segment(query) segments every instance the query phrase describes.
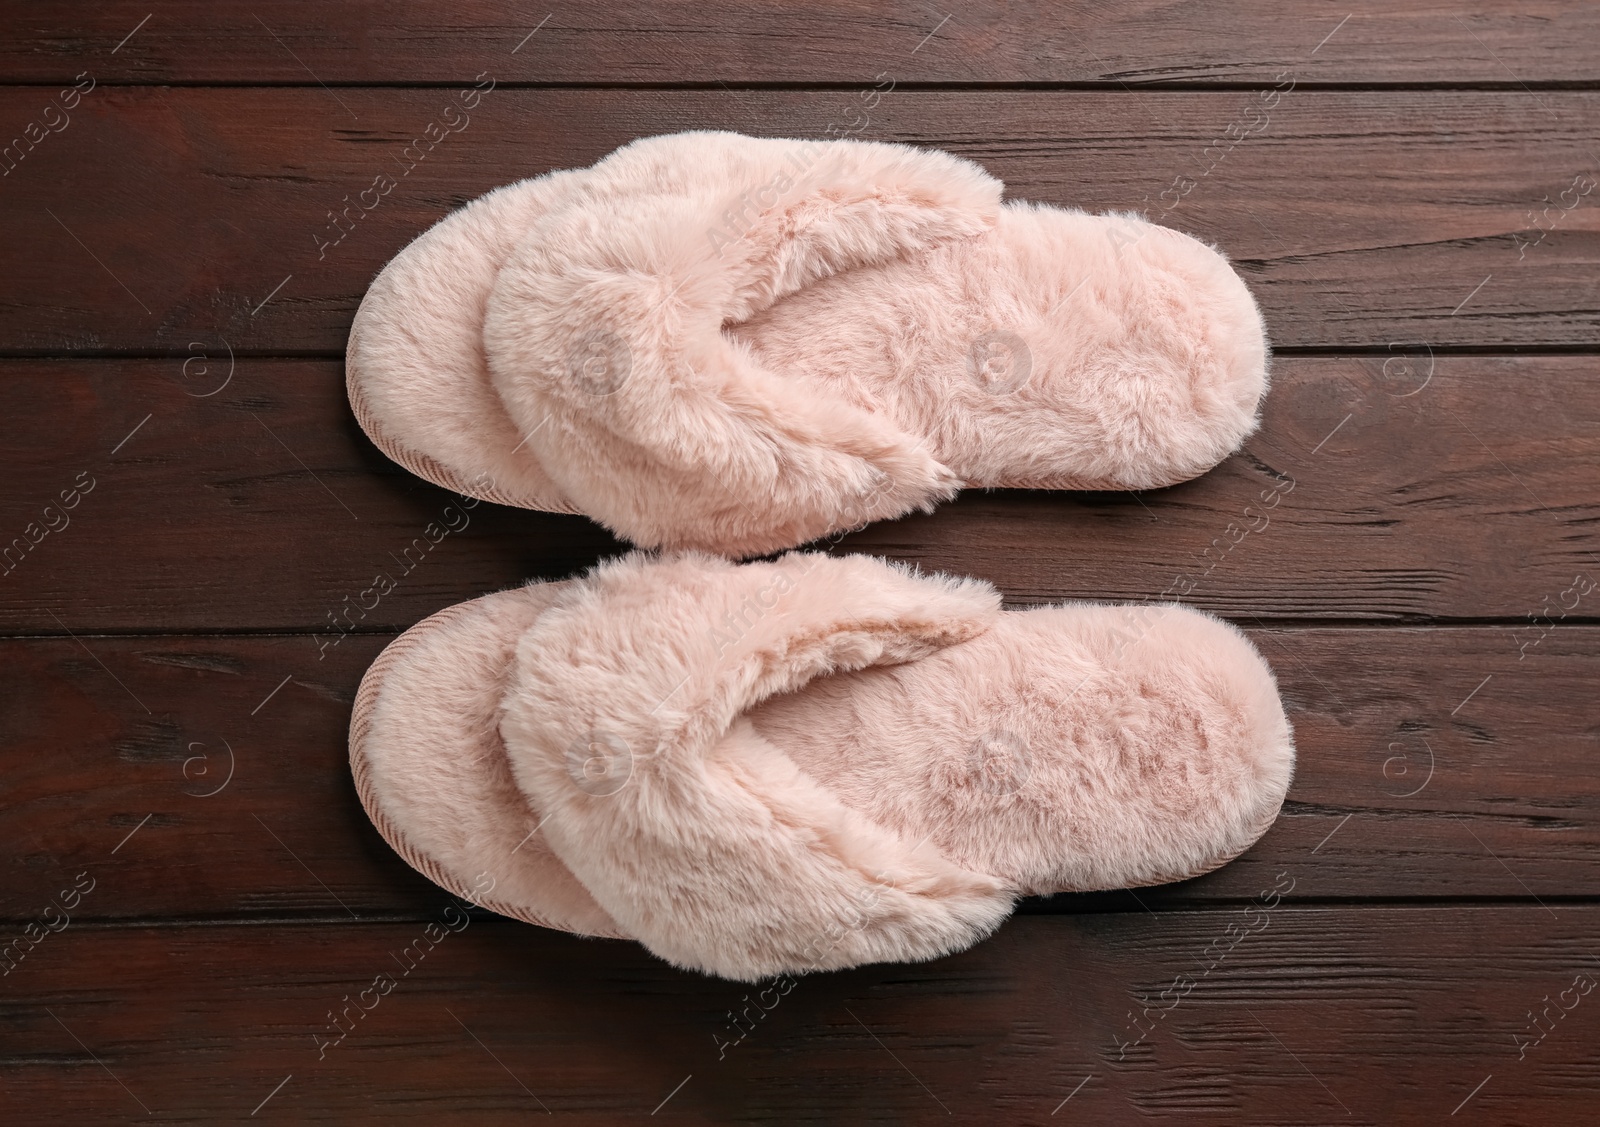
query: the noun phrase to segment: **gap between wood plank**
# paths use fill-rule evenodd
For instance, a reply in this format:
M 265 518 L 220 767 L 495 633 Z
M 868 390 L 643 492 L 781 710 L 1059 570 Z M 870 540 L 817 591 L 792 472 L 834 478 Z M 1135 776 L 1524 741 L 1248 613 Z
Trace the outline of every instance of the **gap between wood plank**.
M 1252 92 L 1273 87 L 1269 80 L 1166 79 L 1143 81 L 1111 79 L 1093 80 L 929 80 L 896 82 L 896 90 L 923 92 L 1086 92 L 1128 94 Z M 527 90 L 642 91 L 859 92 L 865 80 L 816 83 L 797 81 L 703 81 L 665 82 L 497 80 L 496 89 Z M 1500 80 L 1352 81 L 1298 80 L 1296 91 L 1355 92 L 1600 92 L 1600 80 L 1536 80 Z M 453 80 L 393 81 L 332 80 L 326 83 L 291 80 L 105 80 L 97 82 L 97 89 L 124 88 L 246 89 L 451 90 L 470 83 L 466 76 Z M 61 81 L 14 80 L 0 83 L 0 90 L 60 87 Z
M 438 913 L 416 912 L 370 912 L 352 917 L 346 915 L 274 913 L 239 913 L 190 918 L 178 916 L 132 916 L 104 917 L 73 915 L 70 927 L 75 930 L 111 931 L 144 929 L 237 928 L 321 926 L 369 927 L 430 922 Z M 1490 910 L 1521 906 L 1539 912 L 1541 903 L 1572 908 L 1600 906 L 1600 895 L 1543 895 L 1535 899 L 1527 896 L 1341 897 L 1284 898 L 1282 908 L 1305 911 L 1332 909 L 1436 910 L 1443 908 Z M 1024 898 L 1013 915 L 1034 918 L 1071 918 L 1149 914 L 1158 915 L 1219 915 L 1258 903 L 1254 898 L 1238 897 L 1188 901 L 1160 902 L 1149 908 L 1137 903 L 1051 908 L 1047 898 Z M 474 922 L 502 924 L 518 927 L 539 926 L 471 907 L 466 910 Z M 1130 890 L 1110 890 L 1101 893 L 1061 894 L 1114 898 Z M 0 917 L 0 927 L 30 920 L 33 916 Z

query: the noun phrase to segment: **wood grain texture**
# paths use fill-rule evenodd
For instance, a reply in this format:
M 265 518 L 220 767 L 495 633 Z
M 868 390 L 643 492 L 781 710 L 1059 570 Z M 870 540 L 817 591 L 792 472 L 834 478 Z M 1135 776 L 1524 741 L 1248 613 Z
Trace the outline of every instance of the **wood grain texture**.
M 119 638 L 88 637 L 0 642 L 6 677 L 0 762 L 1 915 L 15 921 L 33 919 L 80 869 L 103 878 L 82 912 L 97 918 L 315 915 L 346 918 L 422 911 L 441 894 L 396 857 L 369 824 L 356 798 L 347 763 L 348 711 L 360 678 L 388 637 L 351 637 L 326 648 L 311 636 Z M 1248 899 L 1281 868 L 1294 867 L 1297 898 L 1563 898 L 1591 895 L 1600 881 L 1600 781 L 1593 772 L 1600 707 L 1591 688 L 1600 674 L 1600 629 L 1567 625 L 1539 633 L 1505 628 L 1251 630 L 1276 673 L 1297 738 L 1298 770 L 1282 817 L 1247 855 L 1205 878 L 1110 900 L 1126 905 Z M 1029 910 L 1075 910 L 1078 898 L 1033 903 Z
M 1140 601 L 1170 591 L 1249 624 L 1286 618 L 1527 620 L 1583 573 L 1600 580 L 1600 498 L 1595 495 L 1600 397 L 1594 357 L 1433 357 L 1423 349 L 1383 356 L 1279 359 L 1261 428 L 1240 453 L 1197 481 L 1145 494 L 969 493 L 932 514 L 869 526 L 833 549 L 877 554 L 994 581 L 1015 604 L 1079 598 Z M 310 630 L 400 629 L 447 605 L 535 577 L 563 578 L 625 548 L 588 519 L 476 505 L 407 475 L 370 445 L 351 419 L 338 362 L 240 359 L 231 367 L 221 351 L 211 359 L 19 361 L 0 363 L 0 461 L 8 488 L 0 512 L 0 632 Z M 1565 609 L 1571 619 L 1595 619 L 1600 594 Z M 381 601 L 362 594 L 381 573 L 398 583 Z M 59 497 L 78 482 L 94 484 L 69 511 Z
M 533 1118 L 789 1123 L 1568 1124 L 1596 1118 L 1600 997 L 1575 984 L 1600 980 L 1600 532 L 1600 69 L 1600 6 L 1570 0 L 1314 4 L 1050 3 L 666 3 L 109 0 L 0 3 L 0 872 L 0 1121 L 30 1122 L 521 1123 Z M 362 813 L 346 765 L 350 704 L 360 677 L 393 634 L 438 608 L 533 577 L 566 577 L 626 548 L 590 521 L 465 503 L 402 472 L 368 444 L 350 416 L 339 363 L 352 314 L 375 271 L 438 218 L 499 184 L 596 160 L 634 137 L 703 127 L 819 139 L 833 133 L 944 148 L 989 166 L 1017 198 L 1146 215 L 1221 245 L 1259 296 L 1278 355 L 1260 432 L 1203 479 L 1146 494 L 971 493 L 929 515 L 870 526 L 834 546 L 995 581 L 1011 605 L 1182 596 L 1245 627 L 1274 668 L 1298 739 L 1298 770 L 1281 818 L 1235 864 L 1181 885 L 1030 900 L 991 939 L 952 959 L 807 977 L 781 996 L 673 971 L 633 944 L 583 940 L 458 908 L 390 851 Z M 385 974 L 392 988 L 369 1013 L 361 992 Z M 462 126 L 462 90 L 493 80 Z M 380 571 L 398 586 L 363 611 Z
M 1162 1120 L 1274 1124 L 1575 1123 L 1600 1093 L 1600 1066 L 1591 1050 L 1600 1024 L 1593 939 L 1600 909 L 1567 907 L 1557 917 L 1519 907 L 1296 909 L 1286 905 L 1248 917 L 1238 910 L 1016 918 L 978 948 L 922 966 L 871 967 L 752 988 L 673 971 L 629 943 L 578 940 L 505 922 L 466 921 L 440 904 L 433 916 L 461 927 L 427 950 L 422 924 L 98 930 L 77 925 L 48 939 L 26 966 L 0 982 L 0 1056 L 8 1067 L 2 1105 L 12 1120 L 185 1122 L 530 1122 L 549 1115 L 603 1124 L 654 1114 L 665 1122 L 910 1123 L 945 1121 L 1126 1124 Z M 747 1034 L 738 1041 L 733 1016 L 749 1011 Z M 1538 1041 L 1535 1019 L 1553 1027 Z
M 118 0 L 93 5 L 11 0 L 0 6 L 0 82 L 68 80 L 88 65 L 113 82 L 315 83 L 461 82 L 494 64 L 518 81 L 556 83 L 865 82 L 887 69 L 916 82 L 1170 82 L 1263 81 L 1292 66 L 1314 81 L 1377 83 L 1454 82 L 1594 82 L 1590 45 L 1600 34 L 1600 17 L 1591 5 L 1573 2 L 1487 3 L 1468 10 L 1435 0 L 1402 6 L 1359 0 L 1338 6 L 1253 0 L 1231 5 L 1189 5 L 1163 0 L 1088 7 L 1036 0 L 937 6 L 833 0 L 799 6 L 760 3 L 616 2 L 599 5 L 567 0 L 534 6 L 498 0 L 312 3 L 307 0 L 263 0 L 246 8 L 187 0 Z
M 829 127 L 866 138 L 934 145 L 979 161 L 1007 182 L 1012 196 L 1097 210 L 1134 209 L 1223 246 L 1259 296 L 1274 344 L 1305 349 L 1424 341 L 1442 347 L 1600 344 L 1599 154 L 1590 124 L 1600 112 L 1600 93 L 1285 90 L 1268 111 L 1259 92 L 1129 93 L 892 90 L 865 112 L 862 91 L 492 90 L 463 118 L 457 89 L 184 89 L 104 87 L 83 94 L 59 133 L 36 124 L 55 93 L 39 88 L 0 89 L 0 118 L 25 138 L 31 122 L 42 137 L 0 181 L 0 233 L 11 253 L 11 282 L 0 308 L 0 352 L 166 351 L 186 355 L 191 343 L 273 354 L 342 352 L 352 314 L 374 272 L 444 213 L 497 186 L 558 167 L 586 166 L 636 137 L 704 127 L 820 138 Z M 416 146 L 431 127 L 442 140 Z

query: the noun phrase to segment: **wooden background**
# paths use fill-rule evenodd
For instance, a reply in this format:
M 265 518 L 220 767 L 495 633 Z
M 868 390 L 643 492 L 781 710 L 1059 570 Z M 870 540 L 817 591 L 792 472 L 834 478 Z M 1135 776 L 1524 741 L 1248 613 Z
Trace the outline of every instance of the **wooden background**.
M 1600 999 L 1573 985 L 1600 973 L 1600 494 L 1600 127 L 1600 5 L 1571 3 L 1194 3 L 734 4 L 120 0 L 88 4 L 0 2 L 0 206 L 0 460 L 3 464 L 0 761 L 0 1102 L 6 1122 L 525 1122 L 530 1116 L 671 1121 L 1340 1124 L 1584 1122 L 1600 1096 Z M 450 903 L 391 853 L 362 815 L 347 770 L 345 732 L 358 678 L 392 635 L 436 609 L 532 576 L 566 577 L 621 547 L 587 520 L 482 507 L 337 646 L 330 619 L 451 500 L 380 456 L 356 428 L 343 394 L 341 354 L 351 314 L 374 271 L 425 226 L 494 185 L 595 160 L 634 137 L 696 127 L 821 138 L 830 126 L 979 159 L 1022 197 L 1094 209 L 1133 208 L 1224 246 L 1259 296 L 1278 354 L 1262 430 L 1205 479 L 1140 496 L 994 493 L 858 533 L 841 546 L 993 579 L 1013 604 L 1154 596 L 1182 573 L 1200 580 L 1189 600 L 1245 626 L 1277 669 L 1301 754 L 1283 817 L 1247 856 L 1208 877 L 1163 889 L 1033 901 L 991 941 L 945 961 L 814 976 L 759 1013 L 740 986 L 671 971 L 630 943 L 580 940 L 476 912 L 331 1050 L 329 1021 Z M 467 86 L 495 88 L 412 172 L 396 158 Z M 332 248 L 330 215 L 386 171 L 399 185 Z M 1268 525 L 1234 544 L 1225 532 L 1261 488 L 1294 480 Z M 1260 892 L 1293 884 L 1265 926 L 1215 955 Z M 1198 980 L 1171 1005 L 1176 975 Z

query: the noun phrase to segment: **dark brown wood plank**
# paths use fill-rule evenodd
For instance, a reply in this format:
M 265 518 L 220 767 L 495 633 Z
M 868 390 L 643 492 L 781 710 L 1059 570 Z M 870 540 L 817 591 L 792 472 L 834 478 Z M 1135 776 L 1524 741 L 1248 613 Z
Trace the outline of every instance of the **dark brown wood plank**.
M 1387 356 L 1279 360 L 1261 429 L 1236 456 L 1197 481 L 1147 494 L 970 493 L 932 514 L 868 527 L 834 550 L 871 552 L 993 581 L 1016 603 L 1078 598 L 1136 600 L 1171 594 L 1251 623 L 1279 618 L 1503 618 L 1541 615 L 1580 571 L 1600 578 L 1600 500 L 1595 493 L 1600 394 L 1595 357 L 1436 357 L 1424 350 Z M 0 511 L 0 632 L 331 630 L 381 573 L 398 584 L 357 621 L 362 629 L 399 629 L 444 606 L 536 576 L 568 576 L 624 548 L 588 519 L 475 505 L 414 478 L 373 449 L 351 419 L 337 361 L 239 360 L 231 369 L 222 351 L 210 359 L 15 361 L 0 364 L 0 428 L 8 496 Z M 1593 599 L 1568 610 L 1575 618 L 1595 618 Z
M 1600 1089 L 1595 942 L 1600 908 L 1566 908 L 1555 918 L 1534 907 L 1261 909 L 1016 918 L 976 949 L 922 966 L 871 967 L 751 987 L 676 972 L 629 943 L 579 940 L 509 922 L 469 921 L 442 902 L 433 914 L 442 939 L 428 952 L 423 925 L 97 930 L 76 925 L 51 938 L 0 986 L 0 1057 L 8 1065 L 2 1104 L 13 1122 L 70 1121 L 429 1123 L 448 1117 L 506 1124 L 548 1114 L 603 1123 L 653 1115 L 670 1122 L 921 1123 L 956 1117 L 1013 1123 L 1133 1123 L 1181 1115 L 1228 1123 L 1404 1125 L 1462 1121 L 1508 1125 L 1585 1122 Z
M 978 160 L 1007 181 L 1013 196 L 1100 210 L 1134 208 L 1224 246 L 1257 291 L 1277 346 L 1378 346 L 1417 339 L 1440 345 L 1600 344 L 1600 212 L 1593 189 L 1600 169 L 1591 123 L 1600 112 L 1600 94 L 1571 92 L 1345 91 L 1285 90 L 1268 111 L 1259 92 L 1165 93 L 891 91 L 865 117 L 856 91 L 492 90 L 452 133 L 438 122 L 461 98 L 458 89 L 183 89 L 103 87 L 83 95 L 57 134 L 35 125 L 40 139 L 0 181 L 11 284 L 0 304 L 0 351 L 43 353 L 92 350 L 186 352 L 192 341 L 272 353 L 342 351 L 351 315 L 374 271 L 419 232 L 454 207 L 502 183 L 560 167 L 587 165 L 635 137 L 705 127 L 820 138 L 829 126 L 869 138 L 941 146 Z M 0 117 L 23 135 L 55 94 L 34 87 L 0 90 Z M 420 163 L 400 155 L 430 128 L 443 137 Z M 350 230 L 339 242 L 333 213 L 351 207 Z
M 0 642 L 5 669 L 0 808 L 0 914 L 12 920 L 32 920 L 79 870 L 93 869 L 100 884 L 81 911 L 100 918 L 307 913 L 341 918 L 423 910 L 440 893 L 391 853 L 361 811 L 349 775 L 345 737 L 355 686 L 387 637 L 351 637 L 331 647 L 310 636 L 129 638 L 81 637 Z M 1251 632 L 1274 667 L 1297 735 L 1299 767 L 1284 813 L 1262 841 L 1235 863 L 1198 880 L 1139 894 L 1148 905 L 1248 898 L 1280 868 L 1295 866 L 1295 898 L 1589 897 L 1600 884 L 1600 780 L 1593 772 L 1600 708 L 1592 689 L 1600 670 L 1600 628 L 1558 625 L 1519 633 L 1508 628 L 1255 630 Z M 1036 908 L 1072 910 L 1071 898 Z
M 0 9 L 8 34 L 0 45 L 0 81 L 65 81 L 89 65 L 108 82 L 459 82 L 493 65 L 517 80 L 535 82 L 869 82 L 887 69 L 905 81 L 1067 82 L 1268 80 L 1287 67 L 1309 80 L 1370 83 L 1594 81 L 1589 45 L 1600 35 L 1600 21 L 1591 5 L 1568 2 L 1478 4 L 1468 11 L 1438 1 L 1400 6 L 1365 0 L 1334 7 L 1252 1 L 1225 6 L 1182 5 L 1165 0 L 1086 8 L 1047 2 L 963 4 L 951 10 L 917 4 L 824 0 L 797 8 L 759 3 L 559 2 L 533 7 L 502 0 L 469 0 L 445 6 L 421 2 L 316 4 L 301 0 L 264 0 L 246 9 L 194 0 L 116 1 L 90 6 L 8 0 Z
M 0 598 L 12 629 L 148 628 L 321 629 L 382 628 L 415 621 L 451 602 L 541 576 L 564 577 L 624 548 L 585 518 L 510 509 L 460 497 L 415 478 L 372 448 L 351 416 L 339 362 L 240 360 L 233 366 L 222 351 L 207 360 L 17 362 L 0 385 L 17 502 L 7 508 L 11 533 L 0 545 Z M 395 589 L 376 603 L 361 594 L 380 572 L 395 579 Z M 93 484 L 69 512 L 58 495 L 76 484 Z
M 1277 617 L 1526 619 L 1546 615 L 1580 572 L 1600 580 L 1600 498 L 1593 487 L 1600 469 L 1600 385 L 1595 357 L 1433 357 L 1426 347 L 1407 346 L 1383 356 L 1278 359 L 1259 431 L 1219 467 L 1190 483 L 1137 495 L 1010 492 L 965 495 L 941 511 L 868 526 L 841 546 L 994 581 L 1017 604 L 1075 599 L 1137 601 L 1167 594 L 1249 624 Z M 1571 617 L 1594 617 L 1594 600 L 1567 607 Z

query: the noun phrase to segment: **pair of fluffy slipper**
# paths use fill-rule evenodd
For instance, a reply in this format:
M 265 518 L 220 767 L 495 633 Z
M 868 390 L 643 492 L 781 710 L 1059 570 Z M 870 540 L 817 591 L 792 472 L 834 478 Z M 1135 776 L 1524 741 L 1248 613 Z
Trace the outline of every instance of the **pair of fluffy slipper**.
M 365 676 L 352 717 L 351 761 L 365 809 L 394 848 L 430 879 L 505 915 L 582 934 L 634 938 L 673 963 L 736 979 L 938 956 L 968 947 L 1000 924 L 1019 896 L 1156 884 L 1202 874 L 1244 851 L 1277 816 L 1293 766 L 1292 738 L 1269 668 L 1230 625 L 1179 606 L 1068 606 L 1006 612 L 987 583 L 921 575 L 870 558 L 791 553 L 767 562 L 731 563 L 943 501 L 962 487 L 1144 489 L 1195 477 L 1221 460 L 1252 430 L 1266 382 L 1266 340 L 1252 296 L 1215 249 L 1132 216 L 1104 217 L 1002 200 L 1000 182 L 950 154 L 858 142 L 810 143 L 695 132 L 636 142 L 593 166 L 516 183 L 475 201 L 414 241 L 375 280 L 354 321 L 348 355 L 349 396 L 364 430 L 389 457 L 439 485 L 509 505 L 590 515 L 646 549 L 572 580 L 504 591 L 442 611 L 394 641 Z

